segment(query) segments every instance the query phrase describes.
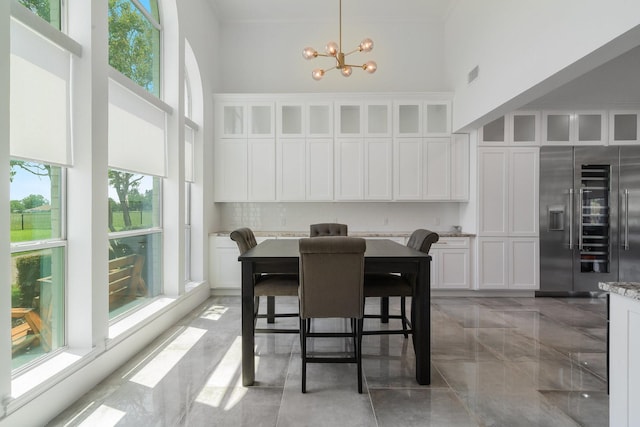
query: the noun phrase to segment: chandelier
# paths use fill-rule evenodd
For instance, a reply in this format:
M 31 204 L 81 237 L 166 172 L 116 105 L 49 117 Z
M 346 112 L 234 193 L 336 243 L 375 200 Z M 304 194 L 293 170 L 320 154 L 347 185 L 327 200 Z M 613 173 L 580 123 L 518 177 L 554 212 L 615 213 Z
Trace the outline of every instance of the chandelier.
M 343 53 L 342 48 L 342 13 L 341 0 L 339 0 L 339 6 L 340 10 L 339 19 L 339 44 L 333 41 L 327 43 L 324 54 L 317 51 L 310 47 L 306 47 L 303 51 L 303 57 L 308 60 L 315 58 L 319 56 L 326 57 L 334 57 L 336 61 L 336 65 L 327 69 L 317 68 L 312 71 L 312 76 L 314 80 L 319 80 L 324 76 L 326 72 L 335 69 L 339 69 L 344 77 L 349 77 L 352 73 L 352 67 L 361 68 L 371 74 L 377 70 L 377 65 L 375 61 L 368 61 L 362 65 L 345 64 L 345 57 L 356 52 L 370 52 L 373 48 L 373 41 L 369 38 L 364 39 L 355 49 L 347 53 Z

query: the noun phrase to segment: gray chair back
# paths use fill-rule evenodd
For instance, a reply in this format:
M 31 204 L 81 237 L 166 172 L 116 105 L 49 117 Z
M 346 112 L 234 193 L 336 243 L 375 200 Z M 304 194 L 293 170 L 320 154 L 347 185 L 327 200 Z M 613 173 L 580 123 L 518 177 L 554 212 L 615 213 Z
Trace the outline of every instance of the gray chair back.
M 364 270 L 364 254 L 366 247 L 366 241 L 361 238 L 338 236 L 329 236 L 321 239 L 305 238 L 299 240 L 300 260 L 299 292 L 300 308 L 300 317 L 304 319 L 311 318 L 362 318 L 364 307 L 363 280 Z
M 348 236 L 348 228 L 346 224 L 332 223 L 319 223 L 310 225 L 310 237 L 336 236 Z
M 250 228 L 243 227 L 235 230 L 230 233 L 230 238 L 235 241 L 238 247 L 239 251 L 241 255 L 253 247 L 257 246 L 257 242 L 254 234 Z
M 407 241 L 407 246 L 425 253 L 428 253 L 432 244 L 437 242 L 439 239 L 439 235 L 432 231 L 424 229 L 416 229 L 411 235 L 408 242 Z

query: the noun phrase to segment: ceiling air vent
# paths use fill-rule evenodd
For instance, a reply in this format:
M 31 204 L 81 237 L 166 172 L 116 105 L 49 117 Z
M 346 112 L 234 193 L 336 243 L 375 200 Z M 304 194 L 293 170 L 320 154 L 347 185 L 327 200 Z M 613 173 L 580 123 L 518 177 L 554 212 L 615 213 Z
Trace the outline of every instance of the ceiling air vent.
M 479 66 L 475 66 L 468 74 L 468 83 L 470 83 L 475 80 L 478 76 L 479 74 Z

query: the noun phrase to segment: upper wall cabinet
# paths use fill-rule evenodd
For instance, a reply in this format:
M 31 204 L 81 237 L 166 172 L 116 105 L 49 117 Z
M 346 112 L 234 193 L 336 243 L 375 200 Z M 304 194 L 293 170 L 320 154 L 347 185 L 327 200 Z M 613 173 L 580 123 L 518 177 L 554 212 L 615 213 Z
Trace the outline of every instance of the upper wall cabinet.
M 451 101 L 426 101 L 423 106 L 423 112 L 424 122 L 423 126 L 424 136 L 431 137 L 449 136 L 451 133 Z
M 521 146 L 525 146 L 529 145 L 536 146 L 540 144 L 540 113 L 536 112 L 522 111 L 518 111 L 499 118 L 487 124 L 480 129 L 480 145 L 491 146 L 501 146 L 506 145 Z
M 543 113 L 543 144 L 548 145 L 604 145 L 607 141 L 607 114 L 603 111 L 581 111 L 577 112 L 557 111 L 547 111 Z
M 369 101 L 364 104 L 365 113 L 364 114 L 364 134 L 368 137 L 388 137 L 392 136 L 392 105 L 391 101 L 383 100 L 377 101 Z
M 325 138 L 333 136 L 333 112 L 332 103 L 328 102 L 313 102 L 313 103 L 289 101 L 281 101 L 276 104 L 276 110 L 277 136 L 288 138 L 313 137 Z
M 393 135 L 396 137 L 423 137 L 423 125 L 422 112 L 423 102 L 416 100 L 412 100 L 410 101 L 398 101 L 394 102 L 394 130 Z
M 230 102 L 222 102 L 217 105 L 218 110 L 216 127 L 219 138 L 244 138 L 251 137 L 266 138 L 275 136 L 274 123 L 274 106 L 273 102 L 240 103 Z
M 337 102 L 335 105 L 335 112 L 336 134 L 337 137 L 362 137 L 364 134 L 363 105 L 361 102 Z
M 634 110 L 621 111 L 615 110 L 609 112 L 609 143 L 615 145 L 636 144 L 640 144 L 640 111 Z
M 448 137 L 451 133 L 451 102 L 447 100 L 430 101 L 412 100 L 399 100 L 394 103 L 394 129 L 393 136 L 398 137 Z

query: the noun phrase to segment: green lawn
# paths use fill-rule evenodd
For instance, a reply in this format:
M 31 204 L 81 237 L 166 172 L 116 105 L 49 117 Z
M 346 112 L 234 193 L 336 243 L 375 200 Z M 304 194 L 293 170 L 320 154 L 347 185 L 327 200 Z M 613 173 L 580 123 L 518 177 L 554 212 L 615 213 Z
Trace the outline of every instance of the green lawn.
M 28 229 L 26 230 L 11 230 L 10 234 L 11 242 L 21 242 L 35 240 L 51 239 L 51 229 Z

